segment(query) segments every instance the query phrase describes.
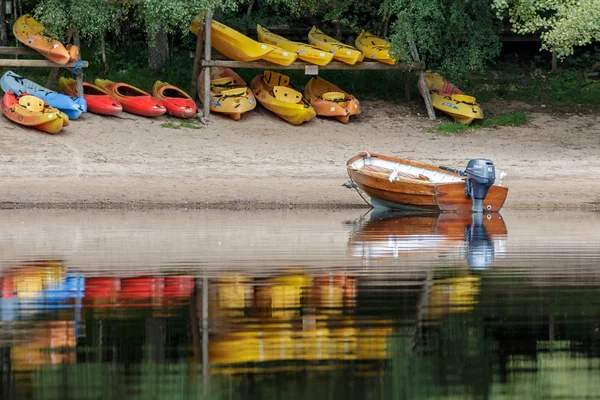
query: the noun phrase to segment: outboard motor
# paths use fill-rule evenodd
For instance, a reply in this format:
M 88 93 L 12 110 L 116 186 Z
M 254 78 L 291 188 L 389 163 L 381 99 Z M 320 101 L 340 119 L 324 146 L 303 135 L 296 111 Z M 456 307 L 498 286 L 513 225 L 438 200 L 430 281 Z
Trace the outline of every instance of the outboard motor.
M 464 174 L 467 178 L 465 191 L 466 195 L 472 197 L 472 212 L 477 213 L 483 213 L 483 201 L 486 197 L 490 187 L 495 183 L 495 167 L 491 160 L 485 159 L 473 159 L 468 162 L 467 167 L 464 172 Z

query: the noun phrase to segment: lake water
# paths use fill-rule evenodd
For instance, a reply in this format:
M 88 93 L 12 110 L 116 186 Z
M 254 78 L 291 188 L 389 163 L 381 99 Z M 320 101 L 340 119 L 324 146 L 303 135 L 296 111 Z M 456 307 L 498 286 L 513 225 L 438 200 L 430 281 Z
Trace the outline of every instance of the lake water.
M 364 214 L 366 210 L 316 211 L 130 211 L 0 210 L 0 399 L 182 399 L 203 398 L 226 399 L 587 399 L 600 397 L 600 213 L 576 212 L 509 211 L 489 216 Z

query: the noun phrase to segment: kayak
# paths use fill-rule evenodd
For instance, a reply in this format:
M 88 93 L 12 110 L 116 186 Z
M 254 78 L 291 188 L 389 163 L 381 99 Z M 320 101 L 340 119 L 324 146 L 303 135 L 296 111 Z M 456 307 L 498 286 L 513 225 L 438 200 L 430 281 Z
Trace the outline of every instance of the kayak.
M 225 56 L 233 60 L 249 62 L 257 60 L 274 50 L 274 47 L 258 42 L 227 26 L 217 21 L 213 20 L 211 27 L 211 41 L 212 47 Z M 189 29 L 198 36 L 199 30 L 198 18 L 192 22 Z
M 289 77 L 272 71 L 264 71 L 264 73 L 256 76 L 252 81 L 250 86 L 258 101 L 266 108 L 293 125 L 298 125 L 311 120 L 316 116 L 315 109 L 303 98 L 301 93 L 293 89 L 290 83 Z
M 44 104 L 43 100 L 37 97 L 29 95 L 23 95 L 19 96 L 12 92 L 6 92 L 3 97 L 2 109 L 5 116 L 12 121 L 20 125 L 32 127 L 41 131 L 53 134 L 59 132 L 64 127 L 69 126 L 69 118 L 57 109 Z
M 26 93 L 41 99 L 50 106 L 59 109 L 71 119 L 79 118 L 81 114 L 87 110 L 87 104 L 84 98 L 72 97 L 52 91 L 36 83 L 22 77 L 11 71 L 7 71 L 0 79 L 0 85 L 3 91 L 7 92 L 11 91 L 18 95 L 21 95 Z
M 120 103 L 98 87 L 87 82 L 83 82 L 84 98 L 86 100 L 88 111 L 96 114 L 107 115 L 115 115 L 120 113 L 123 109 Z M 61 77 L 59 80 L 59 86 L 62 93 L 69 96 L 77 96 L 77 84 L 76 80 L 69 78 Z
M 223 67 L 212 67 L 210 70 L 210 110 L 213 112 L 224 114 L 235 120 L 239 120 L 242 114 L 255 108 L 256 102 L 254 95 L 245 82 L 239 75 L 229 68 Z M 203 69 L 199 77 L 198 84 L 199 90 L 198 94 L 200 99 L 204 99 L 204 75 L 205 69 Z
M 107 93 L 121 104 L 123 109 L 127 112 L 143 116 L 151 117 L 163 115 L 167 110 L 159 100 L 154 98 L 146 92 L 140 89 L 126 83 L 116 82 L 96 78 L 94 84 Z
M 48 36 L 44 35 L 44 26 L 39 23 L 27 13 L 15 21 L 13 28 L 13 33 L 16 39 L 27 46 L 37 51 L 44 56 L 54 62 L 62 65 L 66 64 L 70 61 L 71 57 L 69 52 L 62 43 Z
M 179 118 L 188 118 L 193 117 L 196 113 L 196 104 L 190 96 L 182 90 L 165 82 L 160 81 L 156 81 L 153 87 L 153 97 L 159 100 L 165 107 L 169 115 Z
M 333 54 L 335 59 L 351 65 L 353 65 L 357 62 L 361 62 L 364 57 L 363 53 L 352 46 L 343 43 L 329 36 L 314 26 L 313 26 L 308 35 L 308 40 L 310 44 L 320 49 L 325 50 Z
M 304 91 L 304 95 L 306 99 L 314 108 L 317 115 L 321 116 L 332 117 L 343 123 L 347 123 L 352 115 L 360 114 L 361 110 L 359 101 L 353 96 L 345 92 L 333 84 L 321 78 L 314 76 L 306 85 Z
M 271 45 L 274 49 L 270 52 L 263 56 L 263 59 L 272 63 L 285 66 L 292 64 L 296 60 L 298 56 L 296 52 L 284 50 L 284 49 Z
M 390 55 L 391 44 L 387 41 L 363 30 L 355 41 L 356 48 L 362 52 L 365 57 L 379 61 L 391 65 L 395 64 L 395 60 Z
M 80 51 L 78 47 L 72 44 L 69 44 L 65 46 L 65 49 L 69 52 L 70 60 L 71 61 L 78 61 L 80 58 Z
M 451 83 L 446 81 L 443 76 L 438 73 L 427 71 L 424 74 L 426 84 L 430 92 L 433 107 L 453 117 L 456 122 L 464 124 L 470 124 L 475 119 L 484 119 L 483 112 L 479 104 L 476 103 L 476 98 L 465 94 Z
M 287 51 L 298 53 L 298 58 L 307 62 L 321 66 L 327 65 L 333 58 L 333 54 L 308 44 L 304 43 L 291 41 L 281 36 L 275 34 L 262 27 L 261 25 L 257 25 L 257 35 L 260 42 L 276 46 Z

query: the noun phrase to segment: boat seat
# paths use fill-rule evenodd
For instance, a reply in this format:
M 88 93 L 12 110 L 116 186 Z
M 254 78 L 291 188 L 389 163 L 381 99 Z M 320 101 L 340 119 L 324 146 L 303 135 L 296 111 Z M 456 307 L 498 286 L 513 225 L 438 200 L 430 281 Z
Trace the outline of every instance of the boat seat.
M 468 104 L 475 104 L 476 100 L 476 98 L 475 97 L 463 94 L 454 94 L 450 97 L 453 101 L 460 102 Z
M 263 82 L 269 86 L 273 87 L 276 86 L 288 86 L 290 82 L 290 78 L 288 76 L 275 72 L 266 70 L 263 74 Z
M 42 112 L 44 109 L 44 101 L 39 98 L 34 96 L 28 95 L 20 97 L 19 101 L 19 105 L 31 111 L 36 112 Z
M 340 102 L 344 101 L 345 99 L 345 94 L 341 92 L 327 92 L 322 95 L 323 100 L 327 101 Z
M 289 103 L 299 103 L 302 98 L 302 94 L 295 90 L 287 87 L 279 86 L 275 86 L 273 90 L 274 95 L 277 100 Z
M 395 170 L 379 166 L 371 165 L 364 165 L 360 170 L 370 172 L 377 174 L 383 174 L 389 177 Z M 429 181 L 431 180 L 426 176 L 421 174 L 417 175 L 412 174 L 398 171 L 397 176 L 406 178 L 411 179 Z
M 221 91 L 220 94 L 225 97 L 232 97 L 243 96 L 247 95 L 247 87 L 241 87 L 239 88 L 235 88 Z

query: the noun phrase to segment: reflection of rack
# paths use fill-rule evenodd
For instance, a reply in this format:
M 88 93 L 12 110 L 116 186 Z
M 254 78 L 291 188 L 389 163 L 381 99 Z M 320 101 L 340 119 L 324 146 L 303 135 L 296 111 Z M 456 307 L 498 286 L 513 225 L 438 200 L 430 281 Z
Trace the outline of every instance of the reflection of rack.
M 301 70 L 313 64 L 297 61 L 288 66 L 282 66 L 262 61 L 245 62 L 230 60 L 211 60 L 211 37 L 212 11 L 208 11 L 205 16 L 204 23 L 204 39 L 199 29 L 196 45 L 193 68 L 191 93 L 195 98 L 197 91 L 197 80 L 200 73 L 200 68 L 220 67 L 241 68 Z M 419 85 L 426 90 L 421 90 L 426 106 L 429 118 L 435 121 L 435 116 L 430 95 L 425 83 L 423 74 L 425 67 L 419 60 L 414 42 L 411 42 L 411 51 L 416 62 L 405 62 L 394 65 L 390 65 L 377 62 L 363 62 L 353 65 L 349 65 L 335 60 L 324 66 L 320 66 L 314 69 L 331 70 L 400 70 L 405 71 L 404 79 L 405 91 L 405 98 L 409 98 L 408 79 L 408 72 L 413 71 L 419 74 Z M 203 112 L 204 119 L 208 120 L 210 112 L 209 104 L 210 100 L 210 72 L 206 70 L 204 75 Z M 204 41 L 204 58 L 201 60 L 202 48 L 202 41 Z
M 83 97 L 83 73 L 82 68 L 88 67 L 88 61 L 81 61 L 79 65 L 74 61 L 61 65 L 47 59 L 40 60 L 30 59 L 0 59 L 0 67 L 51 67 L 55 69 L 50 75 L 46 84 L 48 86 L 55 82 L 53 82 L 56 77 L 56 70 L 60 67 L 71 69 L 76 67 L 77 92 L 79 97 Z M 34 50 L 26 47 L 0 47 L 0 55 L 24 55 L 29 56 L 41 54 Z

